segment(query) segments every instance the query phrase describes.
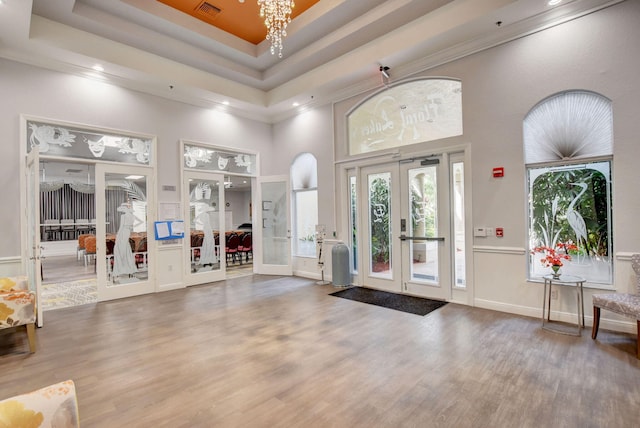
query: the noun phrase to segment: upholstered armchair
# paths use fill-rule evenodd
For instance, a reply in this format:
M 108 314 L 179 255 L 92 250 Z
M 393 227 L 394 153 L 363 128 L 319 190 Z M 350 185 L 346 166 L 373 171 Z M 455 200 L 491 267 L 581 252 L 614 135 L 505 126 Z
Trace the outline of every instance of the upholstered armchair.
M 35 293 L 28 290 L 28 278 L 25 276 L 11 277 L 0 278 L 0 329 L 11 328 L 26 326 L 30 352 L 34 353 L 36 348 L 35 339 L 36 301 Z
M 29 427 L 52 428 L 79 428 L 79 420 L 76 391 L 73 381 L 69 380 L 45 387 L 30 393 L 16 396 L 0 401 L 0 426 L 7 427 Z
M 632 262 L 632 267 L 636 275 L 636 294 L 626 293 L 620 293 L 598 294 L 593 295 L 593 318 L 592 339 L 596 340 L 599 326 L 600 313 L 601 309 L 605 309 L 627 317 L 634 318 L 637 322 L 637 343 L 636 347 L 637 358 L 640 359 L 640 254 L 635 254 L 631 256 Z

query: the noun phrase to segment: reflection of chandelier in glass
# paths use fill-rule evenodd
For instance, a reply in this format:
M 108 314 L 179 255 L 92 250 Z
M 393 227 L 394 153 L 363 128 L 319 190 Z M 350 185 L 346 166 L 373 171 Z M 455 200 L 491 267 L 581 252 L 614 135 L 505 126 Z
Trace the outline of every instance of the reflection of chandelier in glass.
M 268 30 L 266 39 L 271 41 L 271 54 L 275 54 L 278 49 L 278 56 L 282 59 L 282 38 L 287 37 L 286 28 L 291 19 L 290 15 L 295 5 L 293 0 L 257 0 L 260 10 L 260 16 L 265 19 L 265 24 Z

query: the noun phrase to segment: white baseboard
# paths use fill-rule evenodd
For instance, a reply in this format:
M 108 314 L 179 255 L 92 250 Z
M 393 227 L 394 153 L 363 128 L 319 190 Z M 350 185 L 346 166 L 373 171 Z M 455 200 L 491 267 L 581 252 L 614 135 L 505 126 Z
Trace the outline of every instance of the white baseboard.
M 481 308 L 530 317 L 541 319 L 542 315 L 542 307 L 528 307 L 481 299 L 474 299 L 474 306 Z M 606 318 L 606 311 L 601 311 L 600 328 L 608 330 L 630 333 L 636 333 L 636 322 L 616 320 Z M 569 323 L 576 323 L 576 313 L 562 312 L 551 310 L 551 319 Z M 585 323 L 587 327 L 592 326 L 593 322 L 593 316 L 589 314 L 591 308 L 585 307 Z
M 172 290 L 181 289 L 186 288 L 183 282 L 177 282 L 173 283 L 158 285 L 158 289 L 157 292 L 171 291 Z

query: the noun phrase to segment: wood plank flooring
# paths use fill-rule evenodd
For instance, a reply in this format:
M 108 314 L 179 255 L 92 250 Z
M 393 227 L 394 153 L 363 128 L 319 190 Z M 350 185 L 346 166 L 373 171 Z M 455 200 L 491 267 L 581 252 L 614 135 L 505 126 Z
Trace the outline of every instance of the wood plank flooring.
M 576 427 L 627 427 L 637 425 L 640 406 L 640 364 L 635 357 L 634 335 L 601 331 L 596 342 L 585 329 L 581 338 L 541 331 L 540 320 L 450 304 L 423 317 L 327 295 L 337 289 L 308 279 L 254 275 L 180 290 L 48 312 L 45 326 L 37 331 L 38 351 L 29 355 L 26 334 L 0 334 L 0 399 L 67 379 L 76 381 L 82 427 Z

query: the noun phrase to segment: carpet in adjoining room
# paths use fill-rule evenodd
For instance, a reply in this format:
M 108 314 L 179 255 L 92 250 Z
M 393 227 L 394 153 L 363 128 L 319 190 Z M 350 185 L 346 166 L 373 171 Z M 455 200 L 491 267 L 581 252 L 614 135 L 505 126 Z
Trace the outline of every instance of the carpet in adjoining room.
M 42 290 L 41 297 L 44 311 L 52 310 L 93 303 L 97 303 L 97 283 L 95 278 L 91 279 L 77 280 L 76 281 L 42 284 Z
M 423 316 L 447 304 L 447 302 L 392 293 L 361 287 L 353 287 L 330 294 L 334 296 L 369 304 Z

